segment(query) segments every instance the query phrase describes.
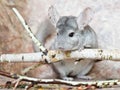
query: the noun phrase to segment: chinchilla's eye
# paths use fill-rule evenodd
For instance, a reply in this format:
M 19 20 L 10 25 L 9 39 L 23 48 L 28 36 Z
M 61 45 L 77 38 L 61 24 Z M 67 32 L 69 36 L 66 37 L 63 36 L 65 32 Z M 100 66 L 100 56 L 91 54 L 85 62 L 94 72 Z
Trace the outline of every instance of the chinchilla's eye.
M 73 37 L 74 36 L 74 32 L 70 32 L 72 33 L 69 33 L 69 37 Z
M 57 34 L 58 36 L 58 33 Z

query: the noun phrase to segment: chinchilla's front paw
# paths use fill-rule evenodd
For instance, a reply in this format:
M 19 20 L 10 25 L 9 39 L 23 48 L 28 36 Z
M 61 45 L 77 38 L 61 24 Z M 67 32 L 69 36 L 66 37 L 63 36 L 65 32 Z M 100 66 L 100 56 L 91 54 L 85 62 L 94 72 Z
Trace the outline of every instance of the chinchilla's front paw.
M 69 81 L 73 81 L 73 78 L 71 77 L 63 77 L 63 80 Z

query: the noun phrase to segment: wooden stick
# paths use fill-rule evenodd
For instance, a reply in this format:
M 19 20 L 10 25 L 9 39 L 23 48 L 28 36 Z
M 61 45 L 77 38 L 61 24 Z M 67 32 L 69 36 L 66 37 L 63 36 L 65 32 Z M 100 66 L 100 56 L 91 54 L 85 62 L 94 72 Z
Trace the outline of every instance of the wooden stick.
M 81 51 L 70 52 L 66 52 L 54 51 L 49 51 L 48 55 L 51 59 L 53 63 L 54 62 L 61 60 L 65 60 L 74 59 L 76 60 L 81 59 L 98 60 L 114 60 L 119 61 L 120 59 L 120 50 L 110 50 L 94 49 L 85 49 Z M 0 57 L 0 62 L 41 62 L 39 61 L 44 62 L 43 57 L 43 56 L 42 52 L 37 52 L 39 53 L 31 53 L 15 54 L 2 54 Z
M 70 57 L 75 58 L 80 58 L 87 59 L 91 59 L 94 60 L 92 59 L 97 60 L 95 59 L 102 60 L 111 60 L 120 61 L 120 50 L 116 49 L 110 49 L 112 50 L 104 49 L 85 49 L 80 52 L 79 51 L 73 52 L 70 53 Z
M 16 74 L 12 74 L 1 71 L 0 70 L 0 75 L 5 75 L 3 76 L 9 77 L 15 79 L 17 79 L 20 83 L 20 81 L 35 82 L 41 84 L 61 84 L 74 86 L 87 85 L 93 85 L 97 87 L 103 87 L 107 85 L 110 86 L 116 85 L 120 85 L 120 81 L 118 80 L 103 80 L 99 81 L 101 80 L 96 80 L 82 81 L 69 81 L 58 79 L 41 79 L 29 77 Z
M 50 63 L 50 59 L 47 55 L 48 52 L 47 49 L 42 46 L 42 45 L 36 38 L 33 34 L 30 28 L 27 24 L 27 22 L 25 22 L 25 21 L 16 8 L 12 8 L 12 9 L 18 18 L 25 29 L 28 33 L 29 35 L 37 46 L 38 46 L 43 55 L 43 59 L 46 60 L 47 63 Z

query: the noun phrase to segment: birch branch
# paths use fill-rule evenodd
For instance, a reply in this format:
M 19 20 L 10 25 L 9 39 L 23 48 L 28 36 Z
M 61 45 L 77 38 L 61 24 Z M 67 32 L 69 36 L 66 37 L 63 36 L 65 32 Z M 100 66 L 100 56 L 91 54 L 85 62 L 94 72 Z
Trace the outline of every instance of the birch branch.
M 101 80 L 96 80 L 82 81 L 69 81 L 58 79 L 41 79 L 29 77 L 16 74 L 4 72 L 2 71 L 0 71 L 0 75 L 3 75 L 10 78 L 17 79 L 17 81 L 19 81 L 20 83 L 20 81 L 35 82 L 38 84 L 61 84 L 65 85 L 78 86 L 84 85 L 87 86 L 89 85 L 99 87 L 103 87 L 116 85 L 120 85 L 120 80 L 103 80 L 99 81 Z
M 86 59 L 90 59 L 97 60 L 95 59 L 100 60 L 114 60 L 119 61 L 120 59 L 120 50 L 116 49 L 110 49 L 112 50 L 104 49 L 85 49 L 80 52 L 79 51 L 73 52 L 70 53 L 70 57 L 74 58 L 78 58 L 82 59 L 80 58 Z
M 68 52 L 54 51 L 50 51 L 48 52 L 48 56 L 50 57 L 52 62 L 59 61 L 59 60 L 63 60 L 76 59 L 74 60 L 82 59 L 97 60 L 114 60 L 119 61 L 120 59 L 120 50 L 110 50 L 94 49 L 85 49 L 79 52 L 79 51 L 72 52 Z M 32 53 L 16 54 L 2 54 L 0 57 L 0 62 L 44 62 L 43 57 L 43 56 L 42 52 L 37 52 L 39 53 Z
M 18 18 L 25 29 L 28 33 L 30 37 L 31 37 L 33 41 L 38 47 L 42 53 L 43 55 L 43 59 L 48 63 L 50 63 L 50 59 L 47 55 L 48 52 L 46 48 L 44 48 L 37 38 L 34 36 L 30 28 L 27 24 L 27 22 L 25 22 L 25 21 L 21 15 L 16 8 L 12 8 L 13 11 Z
M 19 78 L 24 81 L 32 82 L 36 82 L 42 84 L 58 84 L 69 85 L 74 86 L 87 85 L 92 85 L 90 86 L 95 85 L 97 87 L 102 87 L 102 85 L 105 85 L 109 83 L 108 87 L 110 84 L 111 86 L 116 84 L 119 85 L 120 85 L 120 81 L 118 80 L 111 80 L 97 81 L 98 80 L 94 81 L 95 80 L 91 81 L 67 81 L 59 79 L 40 79 L 28 77 L 26 76 L 16 75 L 17 78 Z
M 2 54 L 0 57 L 0 62 L 37 62 L 42 61 L 42 53 L 40 52 L 38 53 L 31 53 L 17 54 Z

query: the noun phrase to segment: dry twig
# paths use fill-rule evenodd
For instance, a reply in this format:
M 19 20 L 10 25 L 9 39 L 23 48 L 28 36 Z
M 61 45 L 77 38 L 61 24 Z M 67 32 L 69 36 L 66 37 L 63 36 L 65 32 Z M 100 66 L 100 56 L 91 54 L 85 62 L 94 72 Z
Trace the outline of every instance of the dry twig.
M 118 80 L 102 80 L 104 81 L 95 80 L 89 81 L 91 80 L 87 81 L 68 81 L 57 79 L 43 79 L 33 78 L 29 77 L 16 74 L 12 74 L 1 71 L 0 70 L 0 74 L 2 74 L 3 76 L 3 72 L 5 77 L 6 76 L 11 78 L 16 79 L 17 79 L 17 82 L 15 86 L 17 86 L 20 81 L 33 82 L 37 84 L 60 84 L 74 86 L 89 85 L 93 86 L 91 85 L 98 87 L 103 87 L 107 85 L 110 86 L 116 85 L 120 85 L 120 81 Z

